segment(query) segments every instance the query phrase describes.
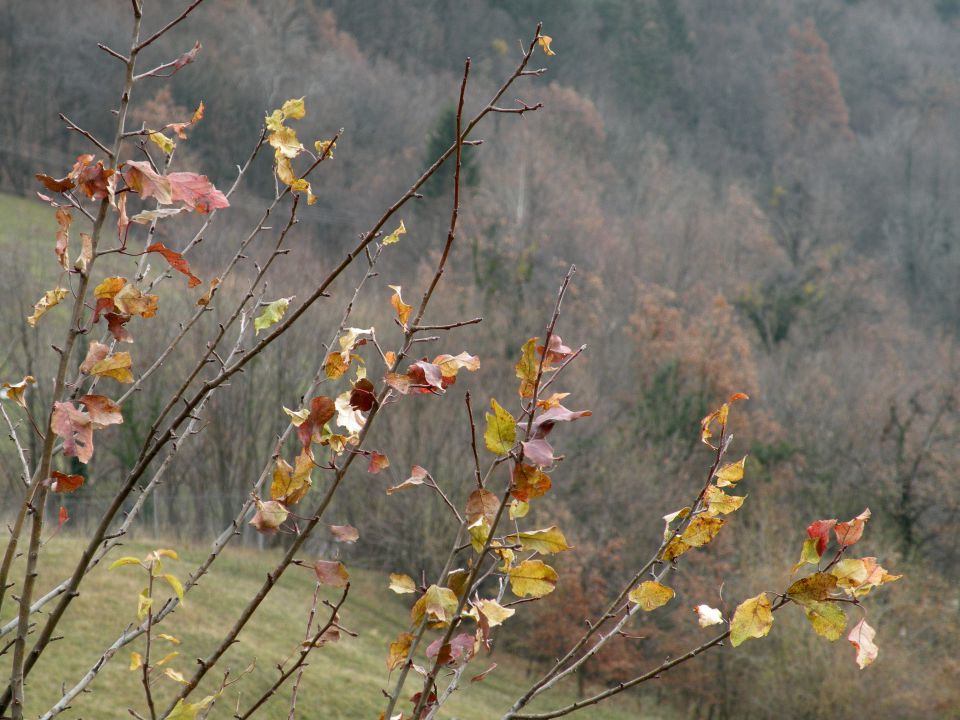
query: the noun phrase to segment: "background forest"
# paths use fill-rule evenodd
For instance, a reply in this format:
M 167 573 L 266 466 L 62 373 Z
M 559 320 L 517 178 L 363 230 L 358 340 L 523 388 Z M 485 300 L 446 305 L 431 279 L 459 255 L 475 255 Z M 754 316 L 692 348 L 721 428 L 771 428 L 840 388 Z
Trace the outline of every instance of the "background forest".
M 874 666 L 860 673 L 840 648 L 787 621 L 746 653 L 719 653 L 678 669 L 648 693 L 683 717 L 698 718 L 959 717 L 960 569 L 960 357 L 960 3 L 955 0 L 524 0 L 330 0 L 206 2 L 192 17 L 190 31 L 203 45 L 196 63 L 139 100 L 134 119 L 158 127 L 204 103 L 207 113 L 177 157 L 226 187 L 256 141 L 265 114 L 288 98 L 307 96 L 302 135 L 327 138 L 343 126 L 334 161 L 312 183 L 319 202 L 303 210 L 296 257 L 275 281 L 280 294 L 341 257 L 359 230 L 450 143 L 462 60 L 471 55 L 474 97 L 485 97 L 516 60 L 518 44 L 542 20 L 557 52 L 542 83 L 520 87 L 520 100 L 545 107 L 520 119 L 497 116 L 476 135 L 486 143 L 465 148 L 461 244 L 436 297 L 452 317 L 485 317 L 461 337 L 470 352 L 483 347 L 483 371 L 459 380 L 456 389 L 511 387 L 517 348 L 542 326 L 568 264 L 578 265 L 560 332 L 566 341 L 589 346 L 566 380 L 595 414 L 566 449 L 563 478 L 543 505 L 582 553 L 558 564 L 565 582 L 529 614 L 508 648 L 536 665 L 570 644 L 552 620 L 598 603 L 609 579 L 659 541 L 663 521 L 709 462 L 698 443 L 699 418 L 733 391 L 752 397 L 737 413 L 737 445 L 749 454 L 745 487 L 750 496 L 735 529 L 677 576 L 677 595 L 696 593 L 715 604 L 784 579 L 810 520 L 872 509 L 870 552 L 907 577 L 875 602 L 885 650 Z M 1 377 L 50 376 L 52 329 L 26 329 L 21 321 L 43 290 L 54 220 L 9 196 L 31 197 L 35 172 L 57 172 L 87 148 L 58 120 L 58 111 L 97 134 L 108 127 L 119 69 L 94 43 L 111 44 L 127 30 L 109 22 L 120 1 L 0 3 L 0 249 Z M 218 418 L 203 452 L 185 449 L 144 513 L 153 535 L 205 543 L 224 527 L 274 443 L 283 405 L 293 406 L 318 361 L 333 311 L 322 308 L 283 339 L 280 352 L 253 362 L 237 391 L 214 395 L 208 411 Z M 374 432 L 391 446 L 391 467 L 377 475 L 358 474 L 335 502 L 337 515 L 360 529 L 363 540 L 344 553 L 353 564 L 380 570 L 434 571 L 446 537 L 434 535 L 446 512 L 438 497 L 386 496 L 412 463 L 427 464 L 435 478 L 461 475 L 470 449 L 451 433 L 465 424 L 460 404 L 411 401 L 402 416 L 386 416 Z M 380 271 L 381 295 L 354 310 L 359 327 L 390 324 L 389 284 L 420 287 L 450 221 L 443 171 L 402 217 L 408 232 L 391 268 Z M 680 651 L 689 644 L 670 630 L 692 612 L 684 603 L 632 630 L 646 639 L 614 645 L 581 674 L 583 683 L 615 682 L 643 659 Z M 111 468 L 122 468 L 137 448 L 122 439 L 155 412 L 158 399 L 144 392 L 130 404 L 84 495 L 64 498 L 74 527 L 95 521 L 111 489 Z M 260 158 L 220 224 L 243 227 L 274 189 L 270 158 Z M 19 483 L 17 454 L 6 442 L 0 449 L 0 489 L 7 495 Z M 198 273 L 221 256 L 212 242 L 190 258 Z M 159 40 L 157 56 L 178 56 L 182 37 Z M 157 232 L 173 248 L 187 222 Z M 158 349 L 169 339 L 161 331 L 136 343 Z M 249 544 L 283 543 L 248 532 Z M 42 383 L 31 399 L 38 409 L 46 403 Z

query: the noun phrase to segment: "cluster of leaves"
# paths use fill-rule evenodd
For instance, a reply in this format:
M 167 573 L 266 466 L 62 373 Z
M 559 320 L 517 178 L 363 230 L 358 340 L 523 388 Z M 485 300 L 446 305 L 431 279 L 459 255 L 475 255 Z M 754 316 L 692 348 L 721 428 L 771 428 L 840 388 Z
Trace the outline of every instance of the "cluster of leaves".
M 463 565 L 449 569 L 442 583 L 420 586 L 408 575 L 391 574 L 389 588 L 397 593 L 418 595 L 410 610 L 411 629 L 400 634 L 389 646 L 386 664 L 390 672 L 405 665 L 426 679 L 431 673 L 412 656 L 423 630 L 445 631 L 425 647 L 425 658 L 437 668 L 462 668 L 484 649 L 490 649 L 493 630 L 515 614 L 514 603 L 541 598 L 554 591 L 559 580 L 558 572 L 541 558 L 572 549 L 561 530 L 554 526 L 503 533 L 496 531 L 504 514 L 516 522 L 527 515 L 531 501 L 548 493 L 552 481 L 547 473 L 558 460 L 546 438 L 558 422 L 569 422 L 591 415 L 590 410 L 572 411 L 559 404 L 569 393 L 556 393 L 533 404 L 544 377 L 559 370 L 574 353 L 554 334 L 546 346 L 538 346 L 536 337 L 524 344 L 516 370 L 519 398 L 526 403 L 518 419 L 493 398 L 485 417 L 484 446 L 493 456 L 491 469 L 505 461 L 513 462 L 509 481 L 502 497 L 488 489 L 477 471 L 478 487 L 469 494 L 462 511 L 462 530 L 466 530 L 474 555 Z M 451 382 L 457 368 L 477 369 L 477 358 L 440 356 L 431 363 L 415 362 L 406 374 L 387 378 L 388 384 L 399 392 L 441 393 Z M 494 597 L 482 597 L 476 575 L 488 553 L 495 559 L 491 573 L 502 580 Z M 415 465 L 409 479 L 387 490 L 388 494 L 422 485 L 437 486 L 427 470 Z M 438 702 L 433 692 L 425 701 L 418 692 L 411 701 L 430 709 Z M 466 619 L 476 624 L 472 631 L 457 631 Z M 517 600 L 505 603 L 503 596 L 508 585 Z M 481 682 L 496 665 L 472 678 Z

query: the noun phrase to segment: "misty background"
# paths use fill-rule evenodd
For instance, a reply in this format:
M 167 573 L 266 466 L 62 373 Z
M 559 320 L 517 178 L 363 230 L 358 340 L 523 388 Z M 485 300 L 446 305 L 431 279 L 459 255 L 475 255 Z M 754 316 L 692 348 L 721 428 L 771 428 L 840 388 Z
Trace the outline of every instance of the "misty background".
M 691 719 L 808 717 L 859 714 L 875 717 L 958 717 L 960 438 L 958 333 L 960 329 L 960 14 L 958 0 L 533 0 L 411 1 L 234 0 L 204 3 L 183 27 L 150 47 L 147 66 L 203 44 L 196 61 L 167 81 L 138 85 L 132 118 L 153 127 L 187 119 L 202 99 L 207 115 L 176 152 L 176 168 L 203 172 L 227 188 L 257 141 L 264 116 L 289 98 L 306 96 L 307 117 L 295 125 L 301 138 L 327 138 L 344 127 L 334 158 L 312 180 L 318 204 L 302 210 L 291 256 L 270 276 L 270 298 L 304 293 L 452 140 L 455 102 L 465 56 L 473 58 L 466 113 L 481 108 L 511 70 L 540 20 L 557 56 L 533 58 L 545 77 L 522 79 L 501 105 L 544 103 L 535 114 L 490 117 L 471 136 L 484 144 L 465 149 L 464 194 L 457 244 L 431 315 L 435 323 L 483 315 L 481 325 L 454 331 L 435 352 L 479 354 L 482 371 L 461 377 L 445 398 L 411 397 L 379 421 L 370 445 L 389 454 L 392 467 L 375 477 L 356 470 L 335 502 L 335 516 L 362 532 L 350 562 L 414 574 L 441 567 L 451 530 L 444 506 L 431 495 L 385 495 L 413 463 L 423 465 L 459 499 L 469 492 L 470 454 L 461 394 L 470 388 L 476 407 L 515 393 L 513 366 L 526 339 L 542 333 L 567 266 L 578 266 L 558 330 L 567 345 L 589 347 L 561 384 L 570 408 L 594 410 L 594 417 L 556 435 L 565 460 L 553 475 L 555 488 L 532 512 L 560 525 L 581 554 L 558 562 L 563 581 L 508 642 L 535 667 L 569 642 L 555 620 L 592 603 L 658 544 L 664 514 L 682 506 L 710 464 L 698 434 L 698 419 L 734 391 L 752 397 L 734 410 L 735 452 L 748 453 L 745 507 L 709 551 L 686 560 L 676 584 L 684 606 L 635 626 L 645 643 L 623 642 L 602 655 L 583 677 L 604 684 L 626 678 L 639 661 L 685 650 L 690 639 L 672 630 L 688 623 L 694 596 L 716 605 L 780 586 L 798 556 L 808 522 L 873 511 L 863 551 L 906 578 L 871 600 L 882 656 L 867 672 L 855 670 L 845 643 L 829 644 L 790 620 L 744 654 L 721 653 L 682 667 L 650 691 Z M 64 130 L 58 111 L 95 133 L 107 134 L 121 70 L 95 43 L 120 47 L 128 31 L 124 2 L 0 2 L 0 191 L 26 197 L 36 191 L 35 172 L 61 177 L 88 144 Z M 211 400 L 205 440 L 186 448 L 146 509 L 142 532 L 206 542 L 227 526 L 287 420 L 280 406 L 296 407 L 359 275 L 354 272 L 239 383 Z M 43 408 L 43 379 L 51 375 L 53 326 L 27 332 L 21 319 L 52 282 L 53 218 L 19 241 L 3 245 L 0 374 L 7 381 L 31 373 L 41 381 L 31 403 Z M 419 298 L 449 222 L 449 173 L 442 173 L 402 215 L 408 230 L 355 310 L 352 324 L 394 334 L 389 283 Z M 199 340 L 126 410 L 106 452 L 96 454 L 85 494 L 63 500 L 77 526 L 96 521 L 163 398 L 200 349 Z M 274 193 L 270 156 L 265 152 L 190 264 L 201 277 L 210 276 Z M 17 489 L 18 458 L 6 442 L 0 453 L 7 498 Z M 174 249 L 192 234 L 180 220 L 158 228 L 159 239 Z M 161 312 L 177 318 L 194 301 L 161 290 Z M 137 352 L 159 351 L 176 327 L 137 337 Z M 185 2 L 162 3 L 170 15 Z

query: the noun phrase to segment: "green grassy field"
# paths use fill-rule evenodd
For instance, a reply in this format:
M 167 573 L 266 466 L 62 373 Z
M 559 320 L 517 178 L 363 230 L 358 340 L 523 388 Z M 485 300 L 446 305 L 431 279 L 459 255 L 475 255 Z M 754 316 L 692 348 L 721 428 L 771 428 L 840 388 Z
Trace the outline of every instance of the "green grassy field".
M 301 686 L 298 718 L 377 718 L 384 707 L 381 691 L 390 681 L 385 663 L 388 643 L 407 626 L 409 596 L 402 598 L 386 590 L 387 574 L 351 569 L 351 593 L 342 614 L 342 624 L 360 635 L 315 650 Z M 65 639 L 53 644 L 29 678 L 28 715 L 35 716 L 58 698 L 61 684 L 72 685 L 135 617 L 138 592 L 144 584 L 143 572 L 136 565 L 109 570 L 103 565 L 92 572 L 60 628 Z M 199 699 L 230 669 L 233 678 L 255 660 L 256 670 L 228 690 L 209 717 L 229 719 L 239 706 L 243 711 L 277 676 L 276 665 L 294 650 L 302 638 L 314 587 L 312 572 L 293 566 L 283 577 L 220 666 L 194 698 Z M 167 618 L 158 631 L 177 636 L 183 643 L 178 647 L 159 641 L 156 658 L 176 648 L 181 654 L 167 665 L 189 675 L 197 657 L 207 655 L 275 562 L 277 552 L 234 549 L 227 551 L 207 578 L 187 596 L 185 606 Z M 529 682 L 526 662 L 494 650 L 492 656 L 479 655 L 465 674 L 464 688 L 445 706 L 441 717 L 467 720 L 496 719 Z M 83 695 L 63 717 L 90 719 L 129 717 L 127 707 L 146 712 L 139 673 L 127 670 L 131 651 L 144 652 L 142 637 L 119 652 L 101 673 L 89 694 Z M 62 578 L 79 551 L 79 543 L 67 536 L 49 541 L 42 556 L 40 588 L 47 588 Z M 612 720 L 637 717 L 641 707 L 630 699 L 617 704 L 584 712 L 585 717 Z M 180 561 L 168 563 L 167 570 L 185 577 L 205 555 L 205 547 L 179 548 Z M 257 718 L 287 719 L 290 689 L 286 686 Z M 141 556 L 168 543 L 135 542 L 116 554 Z M 175 691 L 175 681 L 159 678 L 155 690 L 163 701 Z M 494 662 L 499 666 L 481 683 L 467 681 Z M 571 695 L 560 695 L 553 701 L 570 701 Z M 332 600 L 337 597 L 332 589 L 323 595 Z

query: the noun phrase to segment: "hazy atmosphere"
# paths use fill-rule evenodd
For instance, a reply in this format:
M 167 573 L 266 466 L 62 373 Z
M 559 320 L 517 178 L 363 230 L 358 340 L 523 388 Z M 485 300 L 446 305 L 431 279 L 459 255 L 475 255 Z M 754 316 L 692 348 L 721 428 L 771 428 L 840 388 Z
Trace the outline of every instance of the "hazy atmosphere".
M 0 590 L 0 718 L 78 719 L 553 718 L 712 720 L 795 718 L 960 718 L 960 133 L 960 0 L 36 0 L 0 2 L 0 409 L 0 520 L 7 529 Z

